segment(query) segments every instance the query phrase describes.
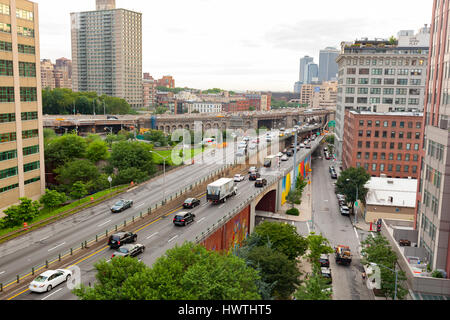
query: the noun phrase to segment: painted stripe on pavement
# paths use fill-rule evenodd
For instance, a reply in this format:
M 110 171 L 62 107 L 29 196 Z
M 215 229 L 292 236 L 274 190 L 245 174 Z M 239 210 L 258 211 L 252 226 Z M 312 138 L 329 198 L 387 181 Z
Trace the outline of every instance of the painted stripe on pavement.
M 57 290 L 45 297 L 40 300 L 44 300 L 53 295 L 62 290 L 64 288 L 61 288 Z

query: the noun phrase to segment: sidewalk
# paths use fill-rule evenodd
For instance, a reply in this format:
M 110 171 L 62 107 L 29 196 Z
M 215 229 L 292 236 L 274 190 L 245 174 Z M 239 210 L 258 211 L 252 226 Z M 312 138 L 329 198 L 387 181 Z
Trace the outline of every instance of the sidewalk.
M 305 222 L 309 222 L 311 219 L 312 195 L 311 194 L 311 185 L 308 184 L 305 188 L 302 195 L 301 204 L 299 205 L 294 205 L 294 207 L 298 209 L 300 213 L 299 217 L 285 214 L 286 211 L 291 208 L 290 204 L 286 202 L 280 209 L 277 213 L 265 212 L 258 212 L 258 215 L 263 217 L 270 218 L 286 220 L 290 221 Z

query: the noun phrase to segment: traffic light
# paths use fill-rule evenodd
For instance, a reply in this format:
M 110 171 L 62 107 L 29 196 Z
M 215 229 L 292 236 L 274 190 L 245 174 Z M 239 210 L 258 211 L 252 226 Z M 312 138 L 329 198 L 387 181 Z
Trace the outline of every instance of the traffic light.
M 381 232 L 381 220 L 380 218 L 377 222 L 377 231 L 378 233 Z

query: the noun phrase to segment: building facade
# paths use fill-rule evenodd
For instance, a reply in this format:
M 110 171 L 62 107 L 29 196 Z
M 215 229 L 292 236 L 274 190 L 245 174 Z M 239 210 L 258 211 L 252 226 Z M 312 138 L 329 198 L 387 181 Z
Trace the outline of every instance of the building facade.
M 221 113 L 222 111 L 222 103 L 201 102 L 188 102 L 184 104 L 188 109 L 188 113 L 198 112 L 199 113 Z
M 105 0 L 97 0 L 97 11 L 71 13 L 72 59 L 73 76 L 72 80 L 73 90 L 77 92 L 82 91 L 93 91 L 100 95 L 106 95 L 125 99 L 133 108 L 138 108 L 143 106 L 142 73 L 142 14 L 137 12 L 115 8 L 115 1 Z
M 353 167 L 363 167 L 372 177 L 379 177 L 383 174 L 390 178 L 412 178 L 417 179 L 420 172 L 420 149 L 422 138 L 422 129 L 423 113 L 396 112 L 380 113 L 362 111 L 346 110 L 344 130 L 344 140 L 342 156 L 342 165 L 344 170 Z
M 156 80 L 148 73 L 144 73 L 144 76 L 142 81 L 143 93 L 143 107 L 145 108 L 149 108 L 156 105 L 157 101 L 156 93 L 157 91 L 157 87 Z
M 352 42 L 343 42 L 341 46 L 341 53 L 337 60 L 339 69 L 338 76 L 338 86 L 336 120 L 336 150 L 338 159 L 341 160 L 344 129 L 344 118 L 346 109 L 361 110 L 375 110 L 380 106 L 387 106 L 390 111 L 403 111 L 408 112 L 417 111 L 422 112 L 423 108 L 428 54 L 428 46 L 401 47 L 386 40 L 378 40 L 370 41 L 365 39 Z
M 450 7 L 448 1 L 434 0 L 431 27 L 429 60 L 426 86 L 424 111 L 422 161 L 417 198 L 415 221 L 415 227 L 418 231 L 418 243 L 420 247 L 425 249 L 432 269 L 441 269 L 446 271 L 448 279 L 450 275 L 450 132 L 450 100 L 449 96 L 450 84 L 450 46 L 448 40 Z
M 0 0 L 0 62 L 3 66 L 1 70 L 2 76 L 0 80 L 0 102 L 2 106 L 0 116 L 0 133 L 1 137 L 0 150 L 0 210 L 2 211 L 11 205 L 18 203 L 20 197 L 26 197 L 36 200 L 45 192 L 45 176 L 42 109 L 41 80 L 39 38 L 38 4 L 24 0 Z
M 336 60 L 339 55 L 340 51 L 332 47 L 328 47 L 320 51 L 319 56 L 319 81 L 321 82 L 337 80 L 338 70 L 338 65 Z
M 306 105 L 310 108 L 336 108 L 337 94 L 337 82 L 328 81 L 330 82 L 324 82 L 320 84 L 307 84 L 303 85 L 301 89 L 301 93 L 300 104 Z
M 158 87 L 175 88 L 175 81 L 173 77 L 171 76 L 162 76 L 164 77 L 158 80 L 157 81 L 157 85 Z
M 308 56 L 304 56 L 304 57 L 300 59 L 300 66 L 299 77 L 299 81 L 303 83 L 307 83 L 307 66 L 309 63 L 313 63 L 313 57 Z
M 50 88 L 48 89 L 52 90 L 56 88 L 56 84 L 54 70 L 54 66 L 50 59 L 42 59 L 40 63 L 41 69 L 41 85 L 43 89 Z
M 305 80 L 304 84 L 310 84 L 314 82 L 318 82 L 319 80 L 319 67 L 317 64 L 313 63 L 309 63 L 306 67 L 306 73 Z

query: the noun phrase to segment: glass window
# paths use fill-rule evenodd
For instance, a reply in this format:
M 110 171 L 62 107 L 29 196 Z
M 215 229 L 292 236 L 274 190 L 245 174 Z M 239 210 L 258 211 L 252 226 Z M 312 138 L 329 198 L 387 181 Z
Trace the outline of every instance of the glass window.
M 21 9 L 16 9 L 16 17 L 21 19 L 30 20 L 28 21 L 33 21 L 33 12 Z
M 19 75 L 22 77 L 36 77 L 36 64 L 34 63 L 23 62 L 19 62 Z
M 9 151 L 1 152 L 0 155 L 0 161 L 5 161 L 17 158 L 17 150 L 11 150 Z
M 16 167 L 12 167 L 14 168 L 10 168 L 3 170 L 0 171 L 0 179 L 3 179 L 8 178 L 14 176 L 16 176 L 18 173 L 18 168 Z
M 12 43 L 10 42 L 0 41 L 0 51 L 7 51 L 11 52 L 12 50 Z
M 39 153 L 39 145 L 34 145 L 36 146 L 32 146 L 23 148 L 23 155 L 26 156 Z
M 29 163 L 24 165 L 24 172 L 27 172 L 39 169 L 40 167 L 40 161 L 36 161 L 36 162 Z
M 0 76 L 13 76 L 13 61 L 7 60 L 0 60 Z
M 34 29 L 21 26 L 17 26 L 17 31 L 18 35 L 26 37 L 34 37 Z
M 0 123 L 16 122 L 14 121 L 16 121 L 15 114 L 16 113 L 8 113 L 4 114 L 0 114 Z
M 19 53 L 30 54 L 35 54 L 35 47 L 33 46 L 28 45 L 18 44 L 18 49 Z
M 28 102 L 37 101 L 37 89 L 34 87 L 21 87 L 20 90 L 21 101 L 24 102 Z
M 10 7 L 6 4 L 0 3 L 0 14 L 9 15 L 10 15 Z
M 11 24 L 8 24 L 0 22 L 0 31 L 2 32 L 11 33 Z

